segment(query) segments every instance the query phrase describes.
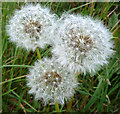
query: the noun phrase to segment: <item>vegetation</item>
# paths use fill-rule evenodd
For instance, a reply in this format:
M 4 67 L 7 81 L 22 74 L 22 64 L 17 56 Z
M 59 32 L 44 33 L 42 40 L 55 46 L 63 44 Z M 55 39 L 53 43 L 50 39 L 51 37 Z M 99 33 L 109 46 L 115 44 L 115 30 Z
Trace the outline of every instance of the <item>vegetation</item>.
M 110 30 L 113 33 L 115 45 L 114 50 L 116 50 L 116 52 L 113 57 L 109 60 L 109 64 L 103 67 L 100 71 L 95 74 L 89 75 L 85 76 L 80 74 L 78 77 L 80 84 L 76 91 L 70 112 L 110 112 L 112 113 L 120 111 L 120 76 L 120 57 L 120 53 L 119 55 L 120 49 L 120 36 L 119 19 L 120 13 L 118 10 L 118 3 L 112 3 L 106 2 L 98 3 L 92 2 L 94 3 L 85 3 L 81 2 L 75 3 L 66 3 L 62 2 L 54 3 L 44 3 L 43 1 L 42 5 L 50 7 L 51 11 L 60 17 L 63 12 L 76 13 L 80 13 L 83 15 L 89 15 L 102 21 Z M 20 9 L 21 5 L 23 5 L 26 3 L 22 3 L 12 2 L 14 3 L 6 2 L 8 3 L 4 2 L 2 4 L 2 45 L 0 45 L 0 47 L 2 50 L 2 81 L 0 84 L 2 84 L 2 104 L 3 112 L 25 112 L 23 113 L 30 112 L 46 112 L 50 111 L 51 113 L 56 112 L 55 105 L 45 106 L 40 102 L 42 101 L 36 101 L 34 100 L 34 96 L 28 94 L 28 92 L 29 88 L 27 88 L 26 83 L 26 76 L 29 72 L 28 73 L 28 68 L 31 67 L 38 58 L 37 56 L 37 52 L 28 52 L 25 50 L 21 48 L 16 48 L 15 44 L 13 44 L 8 41 L 8 37 L 5 30 L 5 25 L 7 24 L 10 17 L 14 12 L 16 9 Z M 44 49 L 40 49 L 41 58 L 44 58 L 46 56 L 51 56 L 51 49 L 48 45 Z M 59 105 L 60 111 L 61 112 L 66 112 L 67 107 L 67 103 L 66 105 L 62 106 Z

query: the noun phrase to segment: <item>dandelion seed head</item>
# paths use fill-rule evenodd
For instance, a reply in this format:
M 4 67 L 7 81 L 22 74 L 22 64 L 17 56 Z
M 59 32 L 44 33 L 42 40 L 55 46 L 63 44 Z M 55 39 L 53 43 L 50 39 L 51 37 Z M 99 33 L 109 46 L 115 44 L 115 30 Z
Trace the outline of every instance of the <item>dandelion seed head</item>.
M 112 56 L 114 51 L 113 50 L 113 42 L 110 40 L 113 38 L 112 33 L 110 33 L 108 29 L 98 20 L 95 20 L 90 17 L 86 17 L 79 15 L 73 15 L 67 14 L 69 15 L 63 15 L 57 22 L 54 33 L 55 40 L 54 41 L 56 45 L 54 46 L 53 53 L 57 58 L 57 60 L 61 65 L 66 66 L 73 72 L 78 73 L 76 72 L 80 72 L 84 74 L 88 73 L 92 73 L 98 71 L 101 67 L 102 66 L 108 63 L 108 58 Z M 58 26 L 59 24 L 59 28 Z
M 43 99 L 44 103 L 47 104 L 48 102 L 51 103 L 55 103 L 56 101 L 60 104 L 64 104 L 65 101 L 67 101 L 74 95 L 75 91 L 74 89 L 76 88 L 78 83 L 76 78 L 72 75 L 74 75 L 74 73 L 71 73 L 67 68 L 62 66 L 57 62 L 56 63 L 54 58 L 50 60 L 50 59 L 45 58 L 45 59 L 39 61 L 35 63 L 35 65 L 31 70 L 30 68 L 30 73 L 27 77 L 27 86 L 31 88 L 30 89 L 29 93 L 35 95 L 35 99 L 39 100 Z M 43 70 L 46 69 L 45 71 Z
M 20 10 L 16 10 L 14 14 L 9 20 L 8 24 L 6 26 L 6 30 L 8 34 L 9 38 L 10 41 L 15 43 L 16 45 L 16 46 L 24 48 L 27 50 L 30 50 L 35 51 L 36 47 L 41 47 L 42 49 L 45 45 L 46 44 L 52 44 L 52 41 L 50 37 L 50 32 L 47 31 L 50 31 L 52 26 L 54 23 L 56 19 L 55 15 L 50 13 L 50 10 L 48 8 L 44 8 L 39 5 L 40 4 L 35 5 L 31 4 L 26 4 L 28 5 L 22 6 Z

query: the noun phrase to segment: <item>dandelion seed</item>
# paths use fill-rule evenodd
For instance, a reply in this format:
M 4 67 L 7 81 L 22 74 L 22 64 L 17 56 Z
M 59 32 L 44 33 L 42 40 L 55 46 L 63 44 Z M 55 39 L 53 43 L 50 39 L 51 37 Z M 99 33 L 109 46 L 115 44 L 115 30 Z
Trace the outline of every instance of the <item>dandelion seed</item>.
M 52 74 L 48 74 L 48 77 L 52 76 L 50 75 Z
M 56 77 L 56 81 L 60 80 L 58 79 L 60 78 Z

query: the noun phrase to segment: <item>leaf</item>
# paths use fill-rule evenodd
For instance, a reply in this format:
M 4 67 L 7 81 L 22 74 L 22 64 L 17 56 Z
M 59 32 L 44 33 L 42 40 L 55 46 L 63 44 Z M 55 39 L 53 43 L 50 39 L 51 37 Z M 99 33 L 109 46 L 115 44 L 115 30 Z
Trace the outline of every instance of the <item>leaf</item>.
M 108 24 L 111 29 L 118 21 L 118 17 L 116 13 L 114 12 L 112 16 L 110 18 Z
M 104 2 L 100 2 L 96 4 L 96 11 L 97 11 L 101 10 L 104 4 Z

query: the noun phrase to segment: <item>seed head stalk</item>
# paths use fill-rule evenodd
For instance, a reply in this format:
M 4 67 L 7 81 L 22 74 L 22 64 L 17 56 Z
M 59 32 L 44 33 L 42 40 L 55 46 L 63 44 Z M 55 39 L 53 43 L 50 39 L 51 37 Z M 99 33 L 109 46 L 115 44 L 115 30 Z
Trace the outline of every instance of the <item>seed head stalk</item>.
M 57 112 L 60 112 L 59 106 L 57 100 L 55 103 L 55 107 Z
M 67 107 L 66 112 L 70 112 L 72 105 L 72 103 L 74 99 L 72 96 L 67 105 Z M 76 78 L 78 78 L 78 77 L 81 73 L 80 72 L 75 74 L 77 75 Z
M 37 55 L 39 60 L 41 60 L 41 57 L 40 52 L 38 48 L 36 48 Z
M 70 101 L 68 103 L 67 107 L 66 112 L 70 112 L 72 105 L 73 97 L 71 97 Z

